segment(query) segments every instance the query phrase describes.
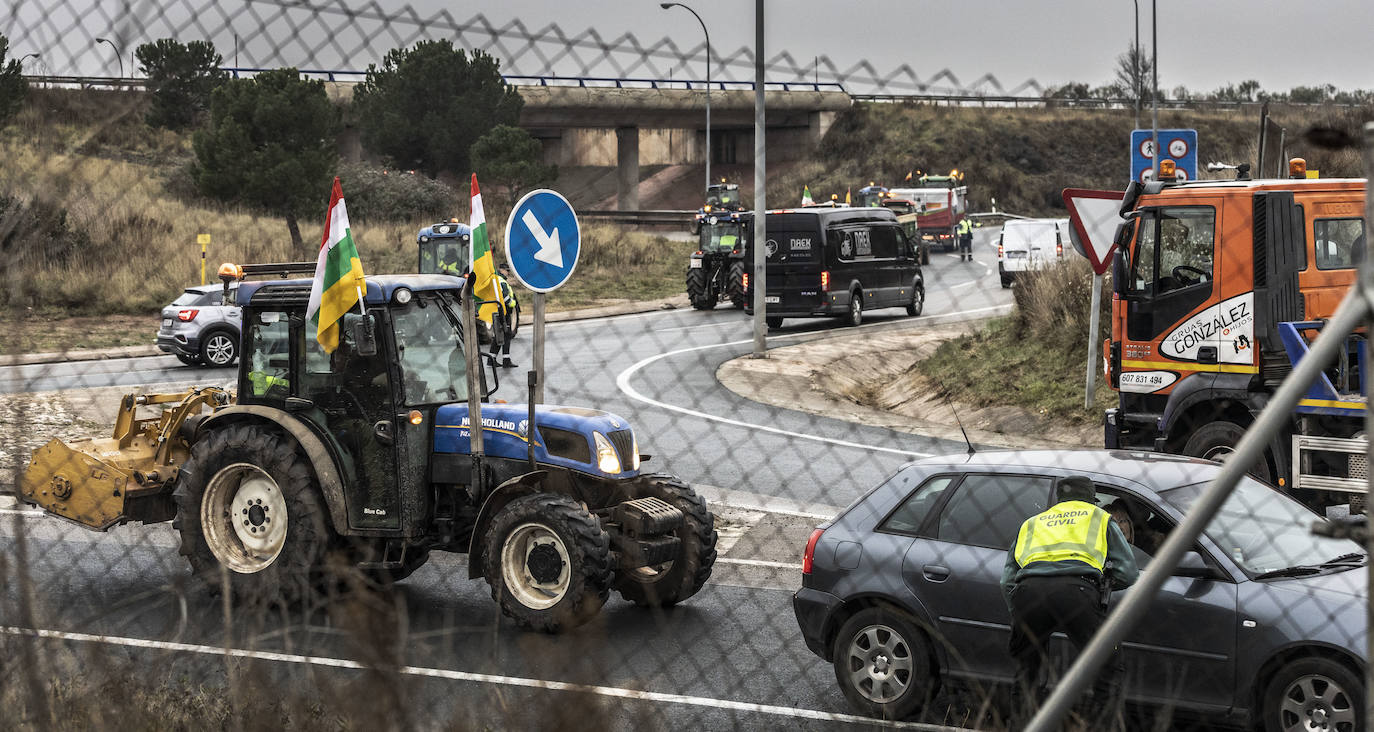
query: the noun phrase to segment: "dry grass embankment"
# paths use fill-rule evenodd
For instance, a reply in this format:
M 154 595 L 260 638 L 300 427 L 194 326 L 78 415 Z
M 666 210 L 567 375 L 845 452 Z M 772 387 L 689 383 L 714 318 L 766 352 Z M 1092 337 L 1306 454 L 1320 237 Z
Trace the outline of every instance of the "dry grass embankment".
M 207 277 L 212 283 L 219 262 L 291 261 L 306 258 L 292 249 L 284 219 L 199 198 L 189 189 L 186 169 L 191 160 L 187 137 L 147 128 L 142 122 L 142 104 L 126 95 L 40 92 L 13 123 L 0 133 L 0 213 L 0 322 L 8 326 L 0 350 L 12 352 L 50 345 L 69 348 L 151 342 L 153 320 L 140 332 L 121 319 L 106 325 L 104 315 L 151 316 L 185 287 L 201 282 L 198 233 L 210 233 Z M 661 236 L 609 226 L 590 226 L 583 229 L 582 257 L 571 283 L 548 298 L 551 311 L 601 303 L 671 296 L 682 290 L 682 273 L 691 243 L 672 242 Z M 382 274 L 415 271 L 417 229 L 469 208 L 465 191 L 455 191 L 455 200 L 444 210 L 409 220 L 354 219 L 354 234 L 368 273 Z M 63 338 L 51 337 L 51 323 L 73 316 L 89 316 L 88 326 Z M 308 249 L 318 237 L 328 195 L 321 190 L 319 216 L 300 220 Z M 502 238 L 505 214 L 496 201 L 487 209 L 493 238 Z
M 914 375 L 921 388 L 935 391 L 972 407 L 1013 406 L 1056 421 L 1087 426 L 1101 421 L 1103 407 L 1112 403 L 1116 396 L 1103 381 L 1099 360 L 1095 407 L 1090 410 L 1083 407 L 1092 273 L 1085 260 L 1075 257 L 1048 269 L 1022 277 L 1014 288 L 1015 308 L 1011 316 L 988 321 L 979 331 L 944 342 L 929 358 L 916 363 Z M 1104 284 L 1099 341 L 1110 334 L 1110 277 Z

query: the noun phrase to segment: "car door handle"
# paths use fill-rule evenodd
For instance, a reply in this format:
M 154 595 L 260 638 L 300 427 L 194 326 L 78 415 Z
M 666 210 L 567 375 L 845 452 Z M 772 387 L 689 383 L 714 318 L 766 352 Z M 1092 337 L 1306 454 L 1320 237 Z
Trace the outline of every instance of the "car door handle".
M 1200 364 L 1218 364 L 1218 357 L 1217 348 L 1213 346 L 1202 346 L 1198 348 L 1197 359 Z
M 924 565 L 922 569 L 922 574 L 929 580 L 935 582 L 944 582 L 950 575 L 950 570 L 946 567 L 938 565 Z

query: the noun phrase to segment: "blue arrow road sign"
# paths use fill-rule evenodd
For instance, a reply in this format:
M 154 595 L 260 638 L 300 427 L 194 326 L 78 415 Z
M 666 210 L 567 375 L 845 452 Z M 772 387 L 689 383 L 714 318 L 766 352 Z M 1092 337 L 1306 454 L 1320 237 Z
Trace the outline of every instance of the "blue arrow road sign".
M 1159 143 L 1167 159 L 1175 160 L 1178 180 L 1198 180 L 1198 168 L 1197 131 L 1193 129 L 1160 129 L 1158 133 Z M 1148 178 L 1146 171 L 1152 172 L 1154 165 L 1152 135 L 1152 129 L 1137 129 L 1131 133 L 1131 179 L 1143 182 Z
M 534 291 L 547 293 L 561 286 L 569 279 L 576 265 L 580 249 L 580 228 L 572 207 L 562 195 L 552 190 L 540 189 L 524 195 L 514 208 L 507 222 L 506 231 L 507 255 L 515 275 L 524 286 Z

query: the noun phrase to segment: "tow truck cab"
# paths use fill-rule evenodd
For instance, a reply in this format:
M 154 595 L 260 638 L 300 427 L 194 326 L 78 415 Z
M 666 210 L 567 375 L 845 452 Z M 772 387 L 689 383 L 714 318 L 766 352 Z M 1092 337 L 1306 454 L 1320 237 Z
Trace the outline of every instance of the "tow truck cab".
M 1113 273 L 1112 333 L 1106 349 L 1108 382 L 1119 392 L 1118 406 L 1105 414 L 1105 446 L 1185 454 L 1218 459 L 1229 453 L 1291 368 L 1294 358 L 1279 333 L 1288 324 L 1329 319 L 1355 278 L 1364 245 L 1364 181 L 1350 179 L 1270 180 L 1130 184 L 1123 202 Z M 1315 413 L 1296 412 L 1288 430 L 1273 441 L 1262 464 L 1251 467 L 1255 475 L 1280 487 L 1290 487 L 1298 454 L 1294 436 L 1308 433 L 1351 438 L 1357 420 L 1317 405 Z M 1352 363 L 1362 362 L 1362 354 L 1352 352 Z

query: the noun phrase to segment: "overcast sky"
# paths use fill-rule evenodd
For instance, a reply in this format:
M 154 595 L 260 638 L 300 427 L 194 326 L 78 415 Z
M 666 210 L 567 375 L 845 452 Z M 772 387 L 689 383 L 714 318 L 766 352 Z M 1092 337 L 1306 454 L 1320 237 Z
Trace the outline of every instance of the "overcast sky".
M 627 32 L 648 48 L 669 37 L 684 54 L 701 44 L 701 28 L 684 9 L 661 10 L 655 0 L 603 0 L 594 3 L 559 0 L 505 0 L 499 3 L 413 1 L 413 15 L 401 3 L 345 0 L 6 0 L 8 11 L 0 16 L 14 55 L 38 50 L 54 73 L 115 73 L 110 50 L 92 46 L 97 35 L 123 39 L 126 66 L 137 43 L 169 34 L 185 40 L 209 36 L 232 64 L 235 34 L 240 37 L 240 64 L 363 69 L 392 46 L 424 37 L 453 37 L 439 12 L 461 25 L 482 13 L 497 28 L 517 19 L 535 33 L 554 23 L 569 37 L 594 29 L 602 41 L 616 46 Z M 766 58 L 788 51 L 799 66 L 809 68 L 814 57 L 826 56 L 842 71 L 868 60 L 883 77 L 907 63 L 922 82 L 946 69 L 965 87 L 991 73 L 1009 91 L 1031 79 L 1044 87 L 1080 80 L 1096 86 L 1112 79 L 1115 58 L 1129 47 L 1134 34 L 1132 2 L 1120 0 L 940 0 L 834 0 L 766 0 Z M 1343 89 L 1374 88 L 1374 0 L 1161 0 L 1160 5 L 1159 63 L 1161 88 L 1168 90 L 1180 84 L 1199 92 L 1254 78 L 1268 91 L 1328 83 Z M 716 57 L 728 57 L 753 44 L 754 3 L 747 0 L 688 0 L 707 22 Z M 522 73 L 576 73 L 582 63 L 544 51 L 547 63 L 519 41 L 512 41 L 502 67 Z M 397 17 L 379 30 L 376 20 L 350 20 L 342 9 L 366 10 L 381 5 Z M 700 78 L 704 71 L 699 57 L 684 68 L 669 59 L 656 59 L 653 69 Z M 1150 38 L 1149 0 L 1141 0 L 1141 41 L 1148 53 Z M 596 75 L 620 76 L 614 63 L 601 62 L 590 71 Z M 743 67 L 722 73 L 749 80 L 753 74 Z M 282 6 L 317 6 L 324 11 L 282 10 Z M 583 60 L 601 55 L 583 48 Z M 642 65 L 626 73 L 649 75 Z M 468 31 L 464 37 L 479 40 L 481 34 Z

